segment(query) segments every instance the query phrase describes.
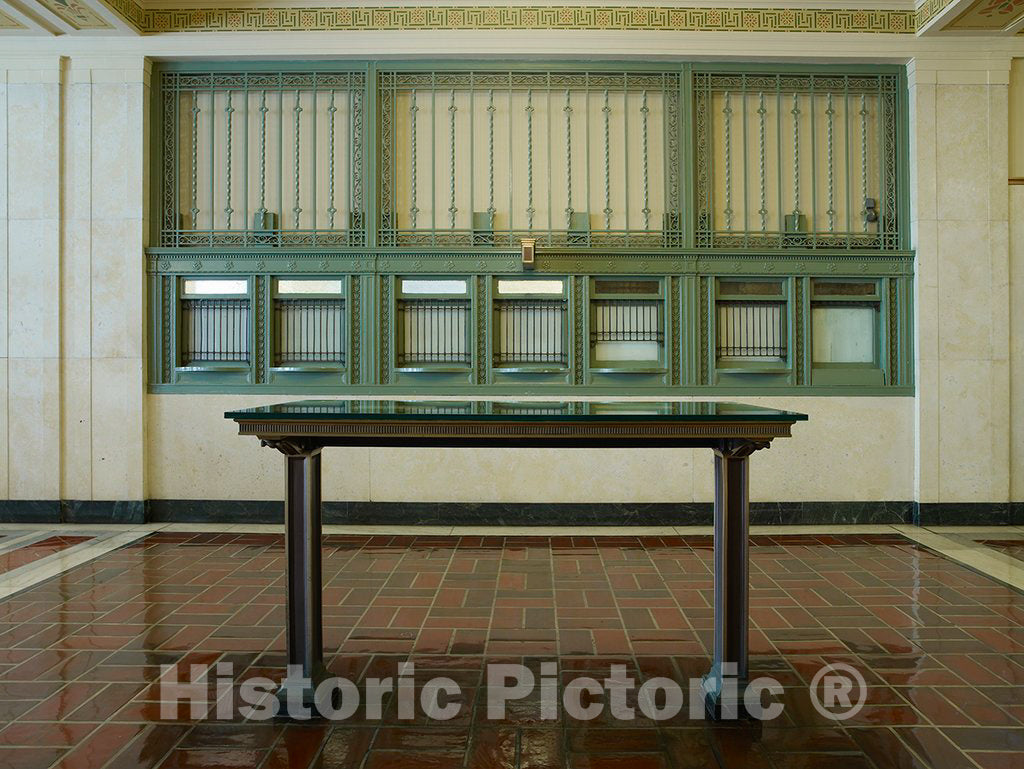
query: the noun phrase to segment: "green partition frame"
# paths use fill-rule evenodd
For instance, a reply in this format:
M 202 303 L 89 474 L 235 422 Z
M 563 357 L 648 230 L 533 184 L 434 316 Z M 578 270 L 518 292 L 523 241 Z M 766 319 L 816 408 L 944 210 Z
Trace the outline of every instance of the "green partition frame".
M 154 72 L 151 243 L 163 244 L 147 249 L 149 384 L 150 392 L 384 393 L 522 394 L 526 393 L 717 394 L 909 395 L 913 393 L 913 252 L 909 250 L 907 83 L 901 67 L 859 64 L 808 65 L 712 64 L 681 62 L 369 62 L 185 62 L 158 64 Z M 678 85 L 678 151 L 664 178 L 678 180 L 676 206 L 660 244 L 598 246 L 593 243 L 538 245 L 534 270 L 525 272 L 520 250 L 499 238 L 462 245 L 391 246 L 393 226 L 381 220 L 382 164 L 388 162 L 384 137 L 391 127 L 381 124 L 383 84 L 395 73 L 495 71 L 532 73 L 665 73 Z M 838 248 L 827 243 L 753 241 L 727 247 L 699 238 L 697 168 L 701 162 L 695 86 L 713 73 L 881 77 L 895 84 L 891 156 L 895 192 L 891 207 L 893 233 L 880 248 Z M 164 123 L 170 99 L 161 95 L 162 74 L 183 72 L 256 73 L 294 73 L 320 71 L 356 73 L 361 84 L 359 126 L 361 149 L 352 168 L 361 188 L 361 207 L 346 227 L 360 236 L 341 245 L 326 238 L 281 245 L 284 241 L 227 244 L 197 239 L 190 246 L 165 236 L 168 154 L 179 151 Z M 715 293 L 716 277 L 777 277 L 786 280 L 790 365 L 785 375 L 752 373 L 723 378 L 715 359 Z M 468 280 L 470 364 L 460 371 L 419 370 L 396 364 L 396 280 L 402 276 L 458 276 Z M 565 278 L 567 364 L 562 371 L 501 370 L 493 361 L 495 279 L 505 276 L 542 277 L 548 275 Z M 273 370 L 272 280 L 288 276 L 342 279 L 348 339 L 344 365 L 338 370 Z M 814 377 L 810 341 L 811 278 L 873 279 L 879 285 L 879 382 L 859 376 Z M 589 360 L 592 281 L 601 276 L 658 278 L 664 326 L 664 350 L 657 369 L 612 371 Z M 180 365 L 180 279 L 194 276 L 247 278 L 250 286 L 251 364 L 246 371 L 218 371 L 214 366 L 188 369 Z

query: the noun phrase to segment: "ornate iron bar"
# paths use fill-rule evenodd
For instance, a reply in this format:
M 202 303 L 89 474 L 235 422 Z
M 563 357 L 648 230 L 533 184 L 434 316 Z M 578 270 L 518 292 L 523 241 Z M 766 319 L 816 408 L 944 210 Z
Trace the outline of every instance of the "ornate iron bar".
M 332 88 L 330 98 L 330 103 L 328 108 L 329 132 L 328 142 L 329 146 L 329 169 L 328 192 L 328 228 L 333 230 L 337 209 L 335 205 L 335 125 L 337 109 L 335 105 L 335 92 Z
M 766 117 L 767 111 L 765 106 L 764 91 L 759 92 L 759 106 L 757 111 L 759 118 L 759 173 L 760 207 L 758 211 L 761 223 L 761 231 L 766 233 L 768 211 L 766 205 L 766 156 L 765 151 Z
M 651 212 L 649 194 L 649 160 L 648 137 L 648 116 L 650 111 L 647 102 L 647 91 L 644 90 L 641 110 L 642 120 L 642 157 L 643 179 L 643 208 L 641 212 L 643 216 L 645 232 L 650 230 L 650 216 Z
M 567 230 L 573 229 L 573 215 L 574 211 L 573 207 L 572 170 L 572 132 L 571 128 L 573 111 L 570 100 L 570 91 L 565 90 L 565 105 L 563 109 L 565 116 L 566 160 L 566 177 L 567 203 L 565 211 L 567 221 L 566 226 Z
M 417 114 L 419 110 L 416 103 L 417 90 L 412 91 L 410 111 L 411 159 L 411 202 L 410 209 L 411 227 L 415 230 L 419 210 L 417 203 Z
M 195 72 L 173 70 L 162 72 L 157 84 L 161 92 L 163 194 L 158 244 L 165 247 L 243 247 L 276 245 L 365 246 L 365 226 L 362 217 L 361 97 L 366 84 L 365 74 L 350 72 L 265 72 Z M 344 207 L 338 204 L 336 173 L 343 172 L 352 191 Z M 348 130 L 338 125 L 337 111 L 348 109 Z M 350 149 L 342 168 L 338 168 L 339 150 L 347 144 Z M 178 114 L 190 110 L 187 120 L 179 122 Z M 321 203 L 323 186 L 328 188 L 328 200 Z M 290 110 L 291 131 L 282 112 Z M 339 104 L 336 94 L 347 94 L 348 99 Z M 341 207 L 347 208 L 342 222 L 337 215 Z M 285 224 L 282 208 L 292 211 Z M 322 92 L 330 90 L 330 108 Z M 174 179 L 181 173 L 186 181 L 184 185 Z M 259 136 L 251 143 L 250 130 Z M 178 211 L 188 213 L 179 220 Z M 329 157 L 327 165 L 318 159 Z M 328 186 L 322 179 L 331 176 Z
M 488 94 L 488 159 L 489 203 L 487 211 L 489 223 L 489 227 L 493 232 L 494 224 L 494 217 L 496 213 L 494 191 L 495 184 L 494 177 L 494 116 L 495 112 L 494 99 L 494 93 L 493 89 L 489 89 Z
M 789 72 L 768 74 L 696 71 L 693 75 L 695 133 L 696 247 L 739 249 L 783 249 L 787 248 L 893 250 L 901 247 L 898 213 L 900 203 L 899 75 L 882 74 L 808 74 Z M 743 127 L 743 153 L 737 152 L 737 117 Z M 756 139 L 746 136 L 748 119 L 756 130 Z M 864 205 L 865 199 L 874 200 L 873 217 Z M 748 200 L 747 188 L 758 190 Z
M 226 187 L 225 192 L 226 204 L 224 210 L 226 217 L 226 229 L 231 230 L 231 221 L 234 210 L 232 207 L 232 117 L 235 110 L 232 105 L 232 92 L 227 92 L 227 105 L 225 109 L 226 117 L 226 176 L 225 183 Z
M 198 102 L 198 92 L 193 92 L 192 120 L 191 179 L 191 206 L 190 210 L 191 218 L 191 230 L 198 230 L 198 215 L 200 210 L 198 206 L 198 117 L 200 113 L 200 108 Z
M 828 190 L 828 207 L 826 212 L 828 219 L 829 232 L 831 233 L 835 231 L 834 188 L 834 118 L 835 112 L 832 93 L 827 93 L 827 107 L 826 111 L 827 121 L 827 168 Z
M 450 103 L 448 109 L 450 116 L 450 205 L 448 209 L 450 217 L 450 229 L 455 231 L 456 225 L 456 216 L 458 209 L 456 205 L 456 117 L 457 107 L 455 103 L 455 91 L 451 89 L 450 96 Z
M 605 227 L 606 231 L 611 230 L 611 220 L 612 210 L 610 204 L 610 119 L 611 109 L 609 105 L 609 94 L 607 89 L 604 90 L 604 103 L 602 109 L 604 117 L 604 207 L 603 212 L 605 219 Z
M 527 210 L 528 230 L 532 233 L 534 226 L 534 218 L 535 210 L 533 202 L 533 115 L 534 109 L 532 104 L 533 92 L 531 88 L 527 95 L 527 105 L 525 109 L 527 118 Z
M 434 123 L 446 107 L 457 107 L 455 196 L 451 195 L 451 177 L 443 188 L 433 184 L 417 188 L 415 220 L 404 205 L 400 216 L 381 217 L 380 242 L 404 247 L 485 245 L 517 247 L 521 238 L 538 236 L 539 246 L 665 247 L 680 244 L 678 108 L 680 77 L 679 72 L 418 70 L 381 73 L 386 78 L 388 97 L 381 96 L 381 122 L 393 133 L 396 123 L 411 130 L 412 117 L 409 110 L 415 90 L 417 156 L 397 154 L 393 142 L 381 147 L 381 166 L 392 170 L 391 191 L 395 180 L 404 191 L 437 159 L 439 174 L 451 155 L 451 120 L 432 137 L 422 130 L 425 119 Z M 604 94 L 608 92 L 608 184 L 591 183 L 602 170 L 599 152 L 583 151 L 593 141 L 602 142 Z M 508 116 L 508 138 L 503 138 L 495 120 L 504 110 Z M 448 96 L 440 104 L 426 103 L 426 88 Z M 507 179 L 509 188 L 507 209 L 503 196 L 490 193 Z M 598 231 L 590 232 L 592 213 L 605 213 Z M 654 167 L 662 167 L 664 184 L 653 189 Z M 500 141 L 509 141 L 509 154 L 491 151 L 492 140 L 496 151 Z M 484 124 L 487 132 L 487 156 L 479 150 Z M 487 184 L 486 203 L 481 203 L 474 191 Z M 642 104 L 647 108 L 641 119 L 643 130 L 634 127 Z M 638 154 L 644 170 L 630 170 Z M 462 124 L 469 125 L 470 137 L 460 136 Z M 481 237 L 478 225 L 487 226 L 491 232 Z M 522 218 L 518 228 L 512 224 L 517 211 Z M 466 145 L 467 153 L 459 153 L 459 139 Z M 653 126 L 664 133 L 660 138 L 653 135 Z M 478 214 L 477 226 L 467 211 Z M 433 220 L 434 214 L 445 217 L 443 223 Z M 624 195 L 615 192 L 620 179 Z M 451 210 L 458 209 L 453 225 Z
M 731 128 L 733 111 L 731 106 L 730 91 L 725 92 L 725 105 L 723 112 L 725 117 L 724 146 L 725 180 L 725 226 L 726 230 L 732 230 L 733 209 L 732 204 L 732 160 L 731 149 L 732 145 Z
M 294 204 L 293 211 L 295 218 L 295 230 L 300 229 L 300 218 L 302 211 L 300 204 L 301 167 L 300 162 L 301 130 L 300 118 L 302 111 L 300 96 L 300 91 L 295 91 L 294 120 L 294 166 L 293 170 L 294 176 Z

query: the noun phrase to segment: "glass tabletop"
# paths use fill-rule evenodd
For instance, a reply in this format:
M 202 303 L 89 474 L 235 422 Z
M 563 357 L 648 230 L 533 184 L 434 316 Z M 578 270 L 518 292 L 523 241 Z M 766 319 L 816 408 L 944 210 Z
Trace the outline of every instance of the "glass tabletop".
M 718 401 L 501 401 L 460 401 L 415 399 L 411 400 L 304 400 L 229 411 L 224 414 L 227 419 L 293 420 L 308 419 L 340 420 L 361 419 L 409 419 L 546 421 L 557 420 L 604 421 L 643 421 L 653 419 L 669 421 L 751 421 L 793 422 L 808 420 L 807 414 L 739 403 Z

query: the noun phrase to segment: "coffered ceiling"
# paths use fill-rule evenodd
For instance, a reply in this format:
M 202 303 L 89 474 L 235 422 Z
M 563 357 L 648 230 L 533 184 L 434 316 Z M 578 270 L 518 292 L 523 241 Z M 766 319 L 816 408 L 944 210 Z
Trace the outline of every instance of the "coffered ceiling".
M 643 0 L 629 4 L 608 0 L 591 4 L 573 4 L 542 0 L 528 4 L 419 0 L 392 3 L 379 0 L 167 0 L 0 0 L 0 34 L 31 35 L 129 35 L 185 32 L 226 31 L 540 29 L 772 32 L 811 32 L 873 34 L 968 34 L 1005 35 L 1018 34 L 1024 26 L 1024 0 L 848 0 L 839 2 L 776 0 Z

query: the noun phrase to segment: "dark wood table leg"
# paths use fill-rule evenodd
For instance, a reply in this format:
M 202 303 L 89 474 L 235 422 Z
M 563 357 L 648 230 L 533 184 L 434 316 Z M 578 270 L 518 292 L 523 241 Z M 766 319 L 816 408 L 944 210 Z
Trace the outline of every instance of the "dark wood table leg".
M 289 715 L 288 706 L 313 707 L 315 689 L 327 676 L 323 662 L 322 639 L 322 556 L 321 483 L 321 447 L 301 446 L 283 442 L 270 443 L 285 454 L 286 474 L 285 520 L 287 567 L 286 612 L 287 665 L 300 675 L 286 677 L 277 693 L 282 705 L 281 715 Z
M 749 455 L 766 444 L 744 441 L 725 441 L 715 451 L 714 552 L 714 634 L 712 667 L 704 680 L 706 711 L 713 718 L 734 718 L 743 716 L 742 698 L 748 678 L 749 500 Z

